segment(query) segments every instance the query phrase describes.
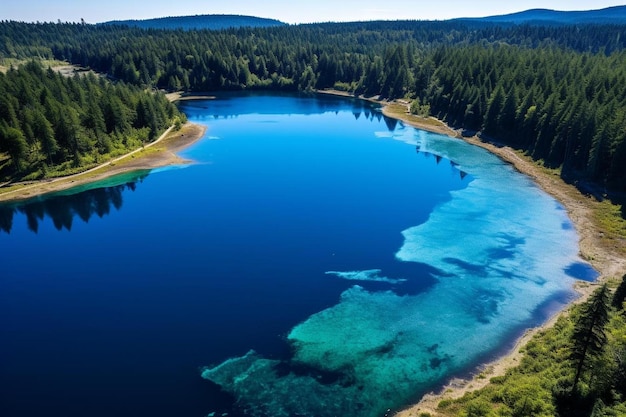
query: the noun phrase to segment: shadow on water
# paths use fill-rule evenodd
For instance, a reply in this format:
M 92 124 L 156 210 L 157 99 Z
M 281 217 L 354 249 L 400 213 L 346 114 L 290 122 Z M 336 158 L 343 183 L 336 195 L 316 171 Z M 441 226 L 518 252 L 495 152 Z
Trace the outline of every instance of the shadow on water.
M 564 269 L 564 272 L 569 276 L 578 280 L 590 282 L 594 282 L 598 278 L 599 274 L 591 265 L 583 262 L 574 262 Z
M 415 145 L 416 154 L 420 155 L 420 154 L 427 158 L 434 156 L 437 165 L 439 165 L 441 161 L 445 159 L 442 156 L 421 150 L 420 145 Z M 449 159 L 449 163 L 453 171 L 454 172 L 458 172 L 459 176 L 462 182 L 468 175 L 468 172 L 463 171 L 459 168 L 459 164 Z
M 14 214 L 21 213 L 26 217 L 28 229 L 34 233 L 38 233 L 41 222 L 47 217 L 51 219 L 55 228 L 60 231 L 64 229 L 70 231 L 75 217 L 78 217 L 86 223 L 95 215 L 101 218 L 110 213 L 113 209 L 120 210 L 123 204 L 123 191 L 128 190 L 134 191 L 139 183 L 149 175 L 147 171 L 129 178 L 127 175 L 117 177 L 117 183 L 115 178 L 110 179 L 105 183 L 110 185 L 98 188 L 90 188 L 98 185 L 94 184 L 89 186 L 72 189 L 59 193 L 55 193 L 16 203 L 0 204 L 0 230 L 10 235 L 13 225 Z
M 398 120 L 384 116 L 384 120 L 387 127 L 390 132 L 396 131 L 395 130 L 398 124 Z

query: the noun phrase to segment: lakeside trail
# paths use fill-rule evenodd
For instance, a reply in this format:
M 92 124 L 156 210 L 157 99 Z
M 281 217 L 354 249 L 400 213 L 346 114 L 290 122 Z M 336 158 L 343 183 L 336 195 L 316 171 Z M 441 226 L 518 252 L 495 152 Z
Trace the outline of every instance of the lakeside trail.
M 156 140 L 130 152 L 82 172 L 66 176 L 19 183 L 0 185 L 0 202 L 23 200 L 50 193 L 64 190 L 89 183 L 95 182 L 112 176 L 128 172 L 146 170 L 173 165 L 188 164 L 194 162 L 179 157 L 176 153 L 191 145 L 204 136 L 207 128 L 204 126 L 187 122 L 177 131 L 171 126 Z M 165 94 L 169 101 L 173 102 L 190 99 L 214 99 L 214 96 L 186 95 L 178 92 Z M 76 70 L 76 66 L 57 66 L 57 70 L 66 75 Z M 11 187 L 7 190 L 3 190 L 3 187 Z
M 45 194 L 64 190 L 81 185 L 101 180 L 119 174 L 127 172 L 150 169 L 172 165 L 188 164 L 193 162 L 179 157 L 176 153 L 197 141 L 205 135 L 206 127 L 188 122 L 180 130 L 174 131 L 173 126 L 169 128 L 156 140 L 142 147 L 83 172 L 67 176 L 41 180 L 13 185 L 19 185 L 19 187 L 3 192 L 0 187 L 0 202 L 22 200 Z
M 574 303 L 584 302 L 598 285 L 610 278 L 621 278 L 626 272 L 626 241 L 605 232 L 597 223 L 595 215 L 601 203 L 591 196 L 584 195 L 574 186 L 563 181 L 557 173 L 543 168 L 530 158 L 511 148 L 497 143 L 484 141 L 477 136 L 463 137 L 460 132 L 433 118 L 424 118 L 406 113 L 407 106 L 405 102 L 395 103 L 378 102 L 383 105 L 383 112 L 386 116 L 398 119 L 413 127 L 458 138 L 476 146 L 482 147 L 513 166 L 519 172 L 530 177 L 539 187 L 552 196 L 563 205 L 574 225 L 579 237 L 580 257 L 588 262 L 601 274 L 595 283 L 578 282 L 574 289 L 581 295 Z M 491 377 L 504 375 L 507 369 L 517 366 L 523 355 L 520 351 L 532 338 L 536 333 L 553 326 L 559 317 L 569 311 L 566 307 L 541 326 L 527 330 L 517 341 L 509 353 L 477 368 L 472 378 L 467 379 L 453 378 L 437 392 L 426 394 L 417 404 L 397 413 L 395 417 L 415 417 L 426 412 L 433 417 L 442 416 L 436 409 L 441 400 L 461 398 L 467 393 L 488 385 Z

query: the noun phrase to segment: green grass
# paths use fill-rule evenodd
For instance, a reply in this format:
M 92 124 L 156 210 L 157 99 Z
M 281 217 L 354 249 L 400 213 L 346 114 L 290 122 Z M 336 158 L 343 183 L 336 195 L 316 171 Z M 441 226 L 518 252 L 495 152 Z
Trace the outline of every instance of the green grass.
M 0 72 L 5 73 L 12 67 L 16 68 L 34 59 L 41 63 L 44 68 L 65 65 L 72 65 L 65 61 L 53 60 L 41 58 L 33 58 L 25 59 L 9 58 L 5 57 L 0 59 Z
M 600 228 L 602 230 L 603 238 L 612 241 L 622 241 L 614 243 L 622 243 L 626 238 L 626 219 L 624 219 L 621 206 L 613 203 L 609 200 L 605 200 L 597 203 L 594 212 L 594 221 Z M 622 253 L 624 253 L 624 248 L 622 248 Z M 621 247 L 625 245 L 618 245 Z
M 391 103 L 386 106 L 386 112 L 392 117 L 429 126 L 438 127 L 447 127 L 444 123 L 434 118 L 428 117 L 424 117 L 412 114 L 407 114 L 407 106 L 402 104 L 395 103 Z

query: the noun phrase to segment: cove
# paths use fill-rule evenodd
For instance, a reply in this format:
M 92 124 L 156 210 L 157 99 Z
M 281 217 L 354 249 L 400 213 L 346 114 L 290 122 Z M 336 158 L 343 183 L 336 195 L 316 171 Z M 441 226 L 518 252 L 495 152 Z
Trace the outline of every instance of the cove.
M 572 282 L 591 273 L 577 256 L 577 237 L 565 213 L 555 201 L 495 157 L 459 140 L 420 131 L 384 117 L 374 104 L 341 98 L 261 94 L 222 95 L 218 100 L 182 102 L 181 107 L 191 121 L 208 125 L 207 136 L 181 155 L 197 161 L 195 165 L 117 178 L 85 189 L 0 207 L 0 251 L 3 255 L 0 288 L 1 339 L 0 410 L 1 415 L 152 415 L 156 416 L 221 414 L 259 416 L 317 415 L 374 416 L 409 403 L 454 375 L 463 373 L 503 350 L 526 328 L 539 323 L 574 297 Z

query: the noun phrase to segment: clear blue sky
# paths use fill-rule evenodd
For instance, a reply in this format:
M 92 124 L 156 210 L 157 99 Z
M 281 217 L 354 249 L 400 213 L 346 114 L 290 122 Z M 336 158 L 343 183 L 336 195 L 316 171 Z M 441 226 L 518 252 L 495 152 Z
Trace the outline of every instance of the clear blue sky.
M 277 19 L 287 23 L 305 23 L 335 21 L 417 19 L 422 20 L 439 20 L 457 17 L 478 17 L 502 14 L 536 8 L 546 8 L 558 10 L 590 10 L 625 4 L 625 0 L 612 1 L 608 0 L 527 0 L 523 1 L 487 0 L 430 0 L 426 1 L 404 0 L 237 0 L 6 0 L 0 8 L 0 20 L 37 21 L 43 22 L 58 21 L 78 22 L 82 18 L 88 23 L 97 23 L 111 20 L 140 19 L 169 16 L 178 16 L 202 14 L 232 14 L 247 15 Z

